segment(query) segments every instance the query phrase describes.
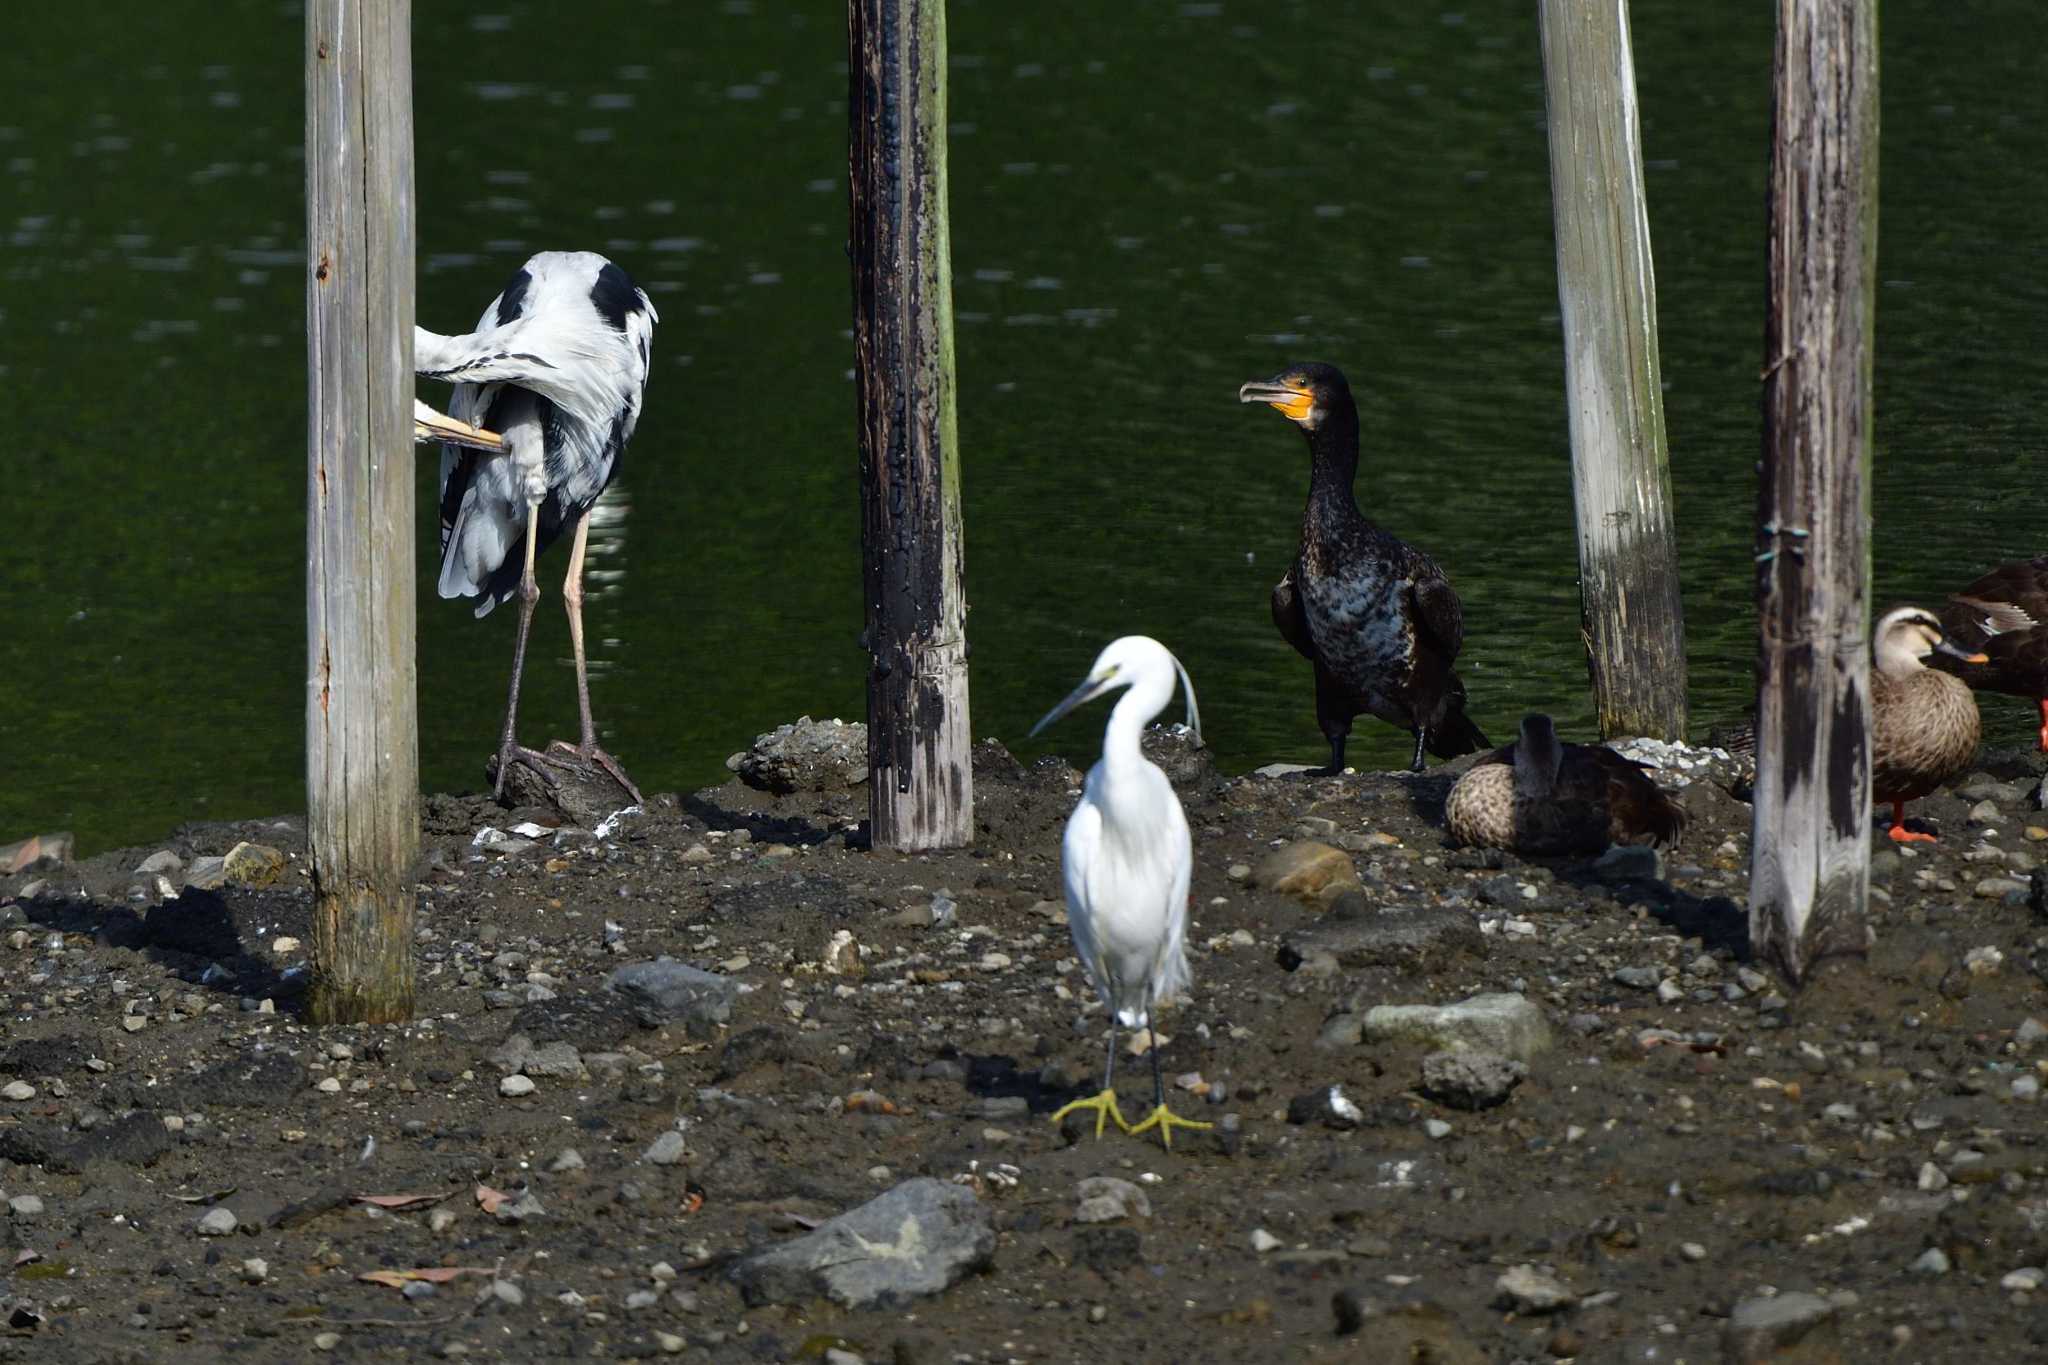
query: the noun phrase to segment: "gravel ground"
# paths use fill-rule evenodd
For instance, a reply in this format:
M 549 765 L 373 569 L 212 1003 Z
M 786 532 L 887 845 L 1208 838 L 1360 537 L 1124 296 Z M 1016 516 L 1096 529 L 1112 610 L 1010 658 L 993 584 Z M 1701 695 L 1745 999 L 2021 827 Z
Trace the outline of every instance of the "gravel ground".
M 182 826 L 166 842 L 0 877 L 1 1358 L 39 1361 L 369 1358 L 790 1360 L 2015 1361 L 2048 1355 L 2048 1159 L 2039 1093 L 2048 1051 L 2037 755 L 2004 754 L 1916 810 L 1942 832 L 1940 844 L 1875 855 L 1872 953 L 1796 996 L 1743 960 L 1748 813 L 1738 775 L 1714 752 L 1649 746 L 1693 821 L 1677 849 L 1544 864 L 1447 848 L 1436 821 L 1456 763 L 1425 774 L 1219 776 L 1170 736 L 1150 740 L 1179 781 L 1195 833 L 1193 991 L 1160 1021 L 1174 1107 L 1216 1125 L 1160 1145 L 1047 1118 L 1097 1085 L 1105 1020 L 1073 958 L 1059 901 L 1058 837 L 1080 775 L 1057 761 L 1023 769 L 993 744 L 977 751 L 977 845 L 918 858 L 861 849 L 859 762 L 783 737 L 783 751 L 734 764 L 757 781 L 656 799 L 590 833 L 469 796 L 428 798 L 418 912 L 419 1021 L 405 1027 L 311 1030 L 297 1022 L 311 907 L 299 820 Z M 1148 1107 L 1149 1061 L 1119 1057 L 1127 1113 Z

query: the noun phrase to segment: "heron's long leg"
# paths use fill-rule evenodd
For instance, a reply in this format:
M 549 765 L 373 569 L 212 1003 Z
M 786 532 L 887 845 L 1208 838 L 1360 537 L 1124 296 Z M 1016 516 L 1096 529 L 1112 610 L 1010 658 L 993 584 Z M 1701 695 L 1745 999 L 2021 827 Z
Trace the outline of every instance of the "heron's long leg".
M 573 649 L 579 707 L 580 737 L 576 752 L 586 760 L 598 762 L 622 786 L 635 802 L 643 801 L 641 794 L 616 761 L 599 746 L 591 710 L 581 610 L 584 598 L 582 584 L 589 520 L 586 516 L 578 519 L 563 590 Z
M 534 571 L 537 544 L 538 506 L 529 502 L 526 529 L 523 566 L 519 589 L 520 610 L 507 707 L 500 743 L 494 795 L 502 796 L 510 765 L 518 747 L 516 741 L 516 714 L 531 621 L 539 593 Z

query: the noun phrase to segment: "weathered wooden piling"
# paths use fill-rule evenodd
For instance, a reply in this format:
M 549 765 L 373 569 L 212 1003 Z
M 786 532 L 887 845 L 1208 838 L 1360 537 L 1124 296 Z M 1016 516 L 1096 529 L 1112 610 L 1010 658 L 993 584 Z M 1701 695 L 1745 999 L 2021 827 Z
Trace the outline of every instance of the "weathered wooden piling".
M 913 850 L 962 845 L 971 838 L 973 819 L 947 198 L 947 62 L 944 0 L 848 0 L 850 228 L 863 525 L 864 642 L 871 655 L 868 690 L 871 834 L 877 849 Z
M 1559 294 L 1563 321 L 1584 637 L 1601 735 L 1637 734 L 1683 740 L 1687 714 L 1684 634 L 1660 379 L 1654 281 L 1626 0 L 1540 0 Z
M 316 1022 L 379 1022 L 408 1018 L 413 1010 L 413 868 L 418 848 L 412 408 L 415 232 L 409 0 L 306 0 L 306 95 L 308 455 L 308 640 L 307 741 L 308 830 L 315 899 L 310 1017 Z
M 1750 910 L 1753 947 L 1797 982 L 1823 957 L 1865 952 L 1871 788 L 1868 604 L 1871 565 L 1868 538 L 1878 158 L 1878 62 L 1875 0 L 1780 0 L 1774 67 L 1776 88 L 1769 201 L 1769 284 L 1764 379 L 1764 449 L 1758 496 L 1757 591 L 1760 619 L 1757 750 Z

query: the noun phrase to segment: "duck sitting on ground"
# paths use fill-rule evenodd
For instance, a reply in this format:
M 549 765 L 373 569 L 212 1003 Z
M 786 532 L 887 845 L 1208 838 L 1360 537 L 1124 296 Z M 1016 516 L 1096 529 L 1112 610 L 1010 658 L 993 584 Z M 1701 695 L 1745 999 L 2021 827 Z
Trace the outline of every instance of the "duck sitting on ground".
M 1873 802 L 1892 806 L 1891 839 L 1900 842 L 1934 841 L 1934 835 L 1906 830 L 1903 804 L 1928 794 L 1968 769 L 1980 741 L 1980 718 L 1971 690 L 1959 677 L 1926 667 L 1926 658 L 1940 652 L 1970 666 L 1987 663 L 1986 654 L 1968 652 L 1949 640 L 1935 614 L 1917 607 L 1900 607 L 1884 615 L 1875 630 L 1871 681 Z
M 1333 365 L 1307 362 L 1240 388 L 1241 402 L 1266 402 L 1302 428 L 1311 454 L 1310 486 L 1297 558 L 1270 597 L 1273 616 L 1281 635 L 1314 665 L 1317 721 L 1331 747 L 1330 772 L 1342 772 L 1346 741 L 1354 718 L 1363 711 L 1412 732 L 1415 742 L 1411 771 L 1423 771 L 1425 750 L 1447 759 L 1491 746 L 1465 711 L 1466 689 L 1453 668 L 1462 643 L 1462 604 L 1435 561 L 1365 517 L 1353 494 L 1359 458 L 1359 418 L 1347 380 Z
M 1451 835 L 1463 844 L 1504 848 L 1527 854 L 1598 853 L 1613 843 L 1674 843 L 1684 829 L 1686 814 L 1646 773 L 1645 767 L 1603 746 L 1585 746 L 1559 741 L 1551 717 L 1538 713 L 1523 718 L 1518 741 L 1488 754 L 1458 779 L 1446 801 L 1446 819 Z
M 1945 634 L 1960 650 L 1979 653 L 1985 661 L 1978 665 L 1942 658 L 1935 665 L 1962 678 L 1972 689 L 2015 695 L 2035 701 L 2040 711 L 2039 748 L 2048 753 L 2048 555 L 2001 564 L 1956 593 L 1938 615 Z

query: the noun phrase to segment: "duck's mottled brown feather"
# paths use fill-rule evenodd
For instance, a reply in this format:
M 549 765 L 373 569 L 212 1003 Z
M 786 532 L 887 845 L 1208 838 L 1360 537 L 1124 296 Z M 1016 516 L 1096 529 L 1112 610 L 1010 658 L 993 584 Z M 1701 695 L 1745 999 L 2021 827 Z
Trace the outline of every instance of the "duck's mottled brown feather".
M 1446 804 L 1446 819 L 1453 837 L 1465 844 L 1506 848 L 1525 853 L 1596 853 L 1613 843 L 1672 844 L 1682 835 L 1686 814 L 1648 775 L 1645 767 L 1603 746 L 1562 745 L 1563 755 L 1550 791 L 1539 797 L 1516 797 L 1514 768 L 1516 745 L 1510 744 L 1485 755 L 1455 784 Z
M 1874 800 L 1881 803 L 1909 801 L 1931 792 L 1968 769 L 1981 739 L 1979 714 L 1968 685 L 1953 675 L 1921 667 L 1896 678 L 1874 669 L 1871 675 L 1872 713 L 1872 779 Z

